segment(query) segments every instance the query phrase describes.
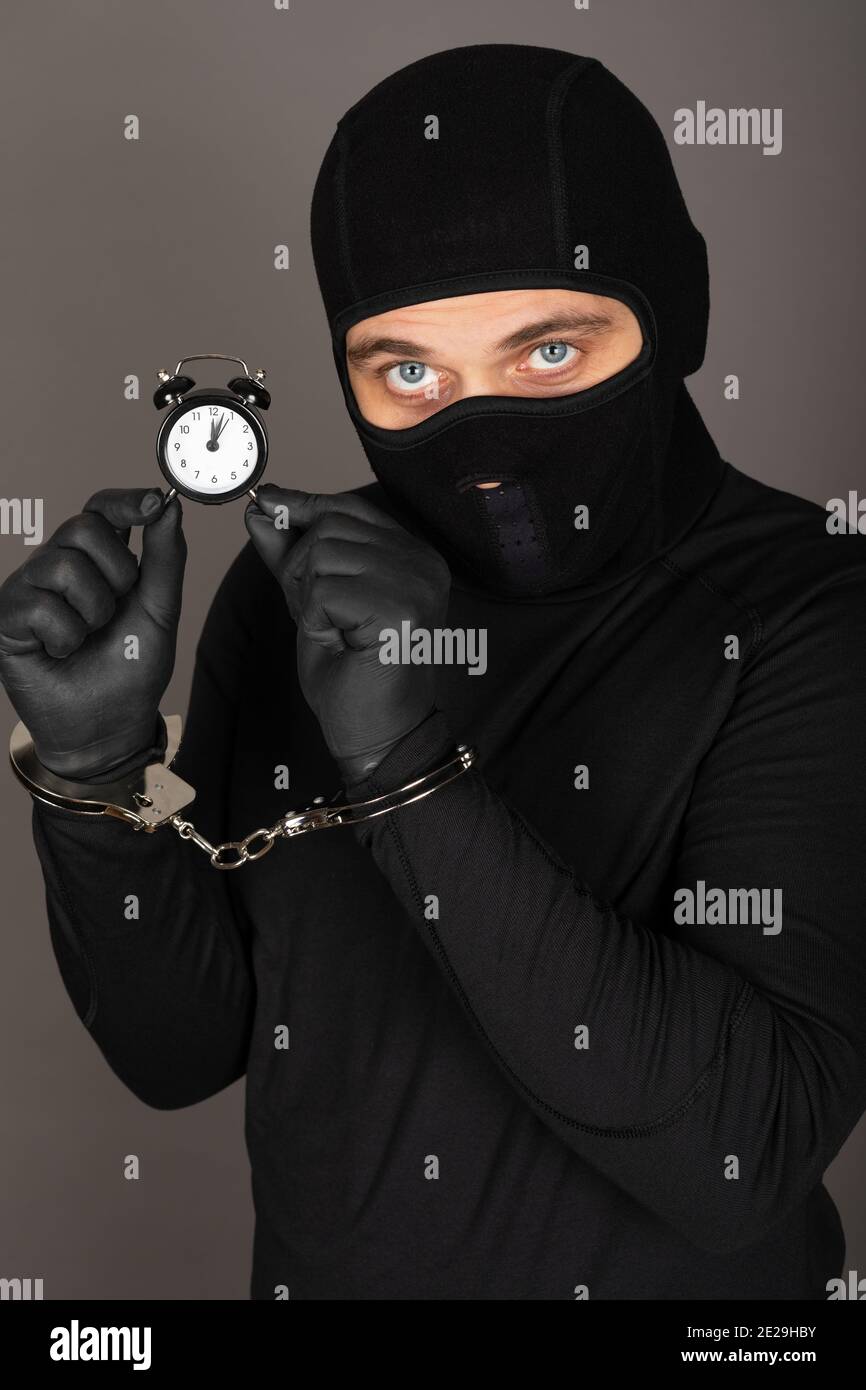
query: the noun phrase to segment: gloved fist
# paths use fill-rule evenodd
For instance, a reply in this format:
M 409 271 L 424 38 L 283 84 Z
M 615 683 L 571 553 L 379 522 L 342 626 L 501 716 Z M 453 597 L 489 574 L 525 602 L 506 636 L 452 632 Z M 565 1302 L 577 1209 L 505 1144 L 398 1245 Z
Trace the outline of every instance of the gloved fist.
M 16 711 L 30 731 L 40 761 L 60 776 L 91 781 L 154 746 L 159 703 L 173 671 L 186 551 L 177 497 L 165 509 L 159 488 L 100 491 L 90 498 L 81 513 L 64 522 L 0 587 L 0 677 Z M 144 525 L 140 564 L 127 545 L 132 525 Z
M 298 631 L 297 656 L 300 685 L 348 786 L 370 774 L 387 753 L 433 711 L 435 697 L 433 668 L 428 665 L 383 664 L 380 658 L 383 629 L 399 629 L 402 622 L 428 629 L 441 625 L 446 615 L 451 573 L 440 555 L 370 503 L 351 493 L 320 495 L 279 488 L 268 483 L 257 490 L 257 503 L 247 508 L 245 522 L 256 549 L 281 586 Z M 288 508 L 289 529 L 281 529 L 274 521 L 282 521 Z

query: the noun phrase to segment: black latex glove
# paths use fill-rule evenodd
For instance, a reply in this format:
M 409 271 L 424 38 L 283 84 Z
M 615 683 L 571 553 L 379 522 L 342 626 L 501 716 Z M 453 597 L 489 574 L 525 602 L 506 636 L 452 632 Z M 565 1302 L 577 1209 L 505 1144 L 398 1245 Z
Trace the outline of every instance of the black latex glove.
M 451 573 L 441 555 L 371 504 L 353 494 L 317 495 L 267 485 L 258 488 L 257 503 L 246 508 L 245 521 L 256 549 L 281 586 L 298 631 L 297 656 L 300 685 L 348 787 L 368 775 L 397 743 L 419 725 L 434 709 L 434 673 L 431 666 L 384 664 L 379 659 L 382 629 L 399 629 L 403 620 L 428 630 L 443 624 L 447 609 Z M 274 523 L 278 507 L 288 507 L 290 529 L 279 529 Z
M 176 498 L 164 509 L 160 489 L 102 490 L 89 499 L 81 513 L 64 522 L 0 587 L 0 678 L 16 710 L 32 735 L 37 756 L 48 769 L 73 780 L 97 780 L 104 774 L 137 766 L 136 758 L 148 757 L 164 738 L 158 718 L 159 703 L 172 674 L 186 553 L 180 503 Z M 133 525 L 144 525 L 140 563 L 127 545 Z M 138 660 L 126 657 L 129 636 L 138 638 Z

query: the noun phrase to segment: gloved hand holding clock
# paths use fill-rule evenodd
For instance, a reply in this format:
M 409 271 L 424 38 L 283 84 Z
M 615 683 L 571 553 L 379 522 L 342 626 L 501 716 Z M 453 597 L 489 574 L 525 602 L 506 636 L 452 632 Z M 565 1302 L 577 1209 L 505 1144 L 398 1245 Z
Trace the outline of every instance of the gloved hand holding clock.
M 81 513 L 67 520 L 0 588 L 0 679 L 32 739 L 37 758 L 52 772 L 70 781 L 105 782 L 162 757 L 166 736 L 157 712 L 173 670 L 186 551 L 178 493 L 203 503 L 223 503 L 253 490 L 267 462 L 267 434 L 259 412 L 271 404 L 261 368 L 252 377 L 243 359 L 219 353 L 182 358 L 172 373 L 160 369 L 153 403 L 164 415 L 156 441 L 158 465 L 171 486 L 167 497 L 157 488 L 98 491 Z M 187 361 L 215 360 L 238 363 L 245 374 L 231 379 L 225 388 L 200 389 L 182 370 Z M 144 526 L 140 564 L 127 546 L 131 526 Z
M 434 706 L 434 671 L 430 665 L 383 664 L 380 659 L 382 629 L 397 629 L 407 619 L 413 628 L 434 629 L 446 618 L 451 572 L 439 553 L 406 531 L 390 517 L 356 494 L 317 495 L 267 485 L 259 486 L 255 505 L 248 507 L 244 518 L 256 549 L 281 586 L 296 627 L 299 682 L 347 786 L 364 779 L 395 745 L 431 713 Z M 289 527 L 274 525 L 287 515 Z
M 54 773 L 74 781 L 98 781 L 161 756 L 163 735 L 157 719 L 159 704 L 173 671 L 186 551 L 179 499 L 166 503 L 158 488 L 97 491 L 79 514 L 70 518 L 0 586 L 0 677 L 17 712 L 29 730 L 40 761 Z M 140 563 L 128 546 L 131 526 L 144 526 Z

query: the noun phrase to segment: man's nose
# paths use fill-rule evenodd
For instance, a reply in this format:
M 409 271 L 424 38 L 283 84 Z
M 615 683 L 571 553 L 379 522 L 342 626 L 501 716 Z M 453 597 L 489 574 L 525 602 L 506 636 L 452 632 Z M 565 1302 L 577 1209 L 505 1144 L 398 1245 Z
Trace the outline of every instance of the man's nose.
M 459 390 L 456 400 L 473 396 L 485 396 L 502 394 L 500 382 L 494 372 L 476 364 L 473 364 L 460 372 L 459 381 Z

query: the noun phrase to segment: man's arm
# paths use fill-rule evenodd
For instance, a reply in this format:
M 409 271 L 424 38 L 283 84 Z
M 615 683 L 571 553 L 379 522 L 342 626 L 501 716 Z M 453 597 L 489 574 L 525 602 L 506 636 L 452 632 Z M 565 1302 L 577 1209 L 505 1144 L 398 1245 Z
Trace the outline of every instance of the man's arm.
M 697 1245 L 723 1252 L 748 1245 L 798 1204 L 819 1181 L 866 1105 L 866 593 L 860 580 L 829 589 L 766 648 L 746 674 L 728 720 L 699 768 L 671 886 L 782 889 L 783 929 L 766 935 L 760 925 L 676 925 L 673 899 L 659 922 L 632 922 L 592 896 L 592 865 L 573 854 L 582 876 L 572 873 L 480 775 L 472 772 L 422 800 L 357 828 L 511 1083 L 566 1144 Z M 367 780 L 349 789 L 353 798 L 391 788 L 447 757 L 460 730 L 450 731 L 437 713 L 399 743 Z M 439 898 L 438 921 L 425 919 L 425 897 Z M 588 1027 L 588 1049 L 575 1048 L 575 1028 Z
M 230 1084 L 245 1072 L 254 1003 L 254 990 L 246 928 L 229 881 L 232 876 L 213 870 L 204 854 L 167 827 L 149 835 L 109 818 L 85 818 L 33 801 L 34 838 L 44 877 L 51 937 L 61 974 L 75 1009 L 116 1074 L 142 1100 L 161 1109 L 197 1103 Z M 238 556 L 215 597 L 198 646 L 189 711 L 175 769 L 198 793 L 189 813 L 208 837 L 223 838 L 238 696 L 248 635 L 238 594 L 244 563 Z

